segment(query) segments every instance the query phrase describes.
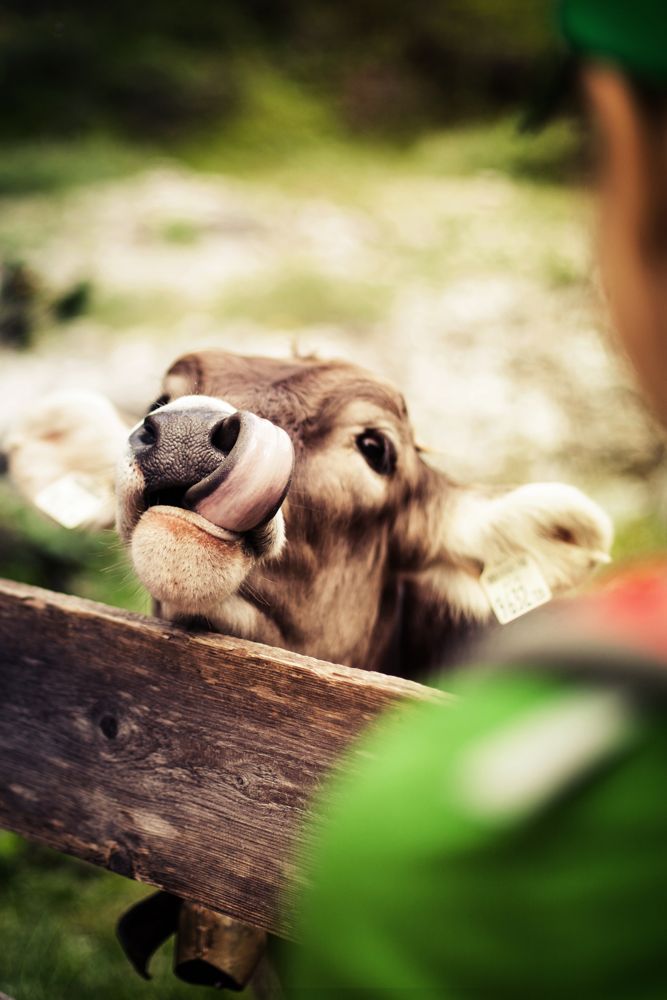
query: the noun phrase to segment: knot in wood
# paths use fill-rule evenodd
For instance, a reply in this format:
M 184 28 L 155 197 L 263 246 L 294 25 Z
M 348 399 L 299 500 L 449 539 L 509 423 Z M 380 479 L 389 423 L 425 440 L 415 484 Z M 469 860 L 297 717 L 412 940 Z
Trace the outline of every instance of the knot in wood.
M 103 734 L 107 739 L 112 740 L 117 736 L 119 725 L 117 719 L 112 715 L 106 714 L 101 717 L 99 723 L 99 727 Z

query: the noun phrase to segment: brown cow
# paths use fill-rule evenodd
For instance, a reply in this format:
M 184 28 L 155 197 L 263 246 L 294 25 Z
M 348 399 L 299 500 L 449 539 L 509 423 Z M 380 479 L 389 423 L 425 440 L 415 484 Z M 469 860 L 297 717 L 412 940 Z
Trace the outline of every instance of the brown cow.
M 58 503 L 67 505 L 73 472 L 100 501 L 83 520 L 103 522 L 109 519 L 113 457 L 123 451 L 117 471 L 117 527 L 130 551 L 135 570 L 162 615 L 361 668 L 387 670 L 414 677 L 438 660 L 449 637 L 488 621 L 492 611 L 480 579 L 483 569 L 521 552 L 531 557 L 554 594 L 578 584 L 608 553 L 612 529 L 604 512 L 578 490 L 561 484 L 541 484 L 501 490 L 461 486 L 427 463 L 416 445 L 403 398 L 391 384 L 351 364 L 307 359 L 276 360 L 209 351 L 181 357 L 165 376 L 162 395 L 130 435 L 106 402 L 84 395 L 60 396 L 37 406 L 9 440 L 10 472 L 21 487 L 46 509 L 53 505 L 52 486 L 64 483 Z
M 415 443 L 403 398 L 391 384 L 351 364 L 307 359 L 276 360 L 209 351 L 181 357 L 165 376 L 162 395 L 126 445 L 128 430 L 106 401 L 90 393 L 62 393 L 36 404 L 8 441 L 10 473 L 32 499 L 72 473 L 89 480 L 99 500 L 89 521 L 105 524 L 113 519 L 113 465 L 124 450 L 117 477 L 118 529 L 129 546 L 134 567 L 165 618 L 202 620 L 217 630 L 362 668 L 391 670 L 413 676 L 435 659 L 448 635 L 490 619 L 489 601 L 479 579 L 483 568 L 515 553 L 528 553 L 556 594 L 578 584 L 607 553 L 611 538 L 610 522 L 601 509 L 575 488 L 553 483 L 506 489 L 461 486 L 427 463 Z M 278 511 L 289 482 L 289 446 L 277 427 L 288 433 L 295 452 L 294 473 L 285 504 Z M 395 662 L 400 628 L 403 663 Z
M 447 638 L 438 629 L 488 620 L 489 602 L 478 580 L 485 565 L 517 552 L 529 552 L 556 593 L 580 581 L 608 549 L 611 535 L 608 520 L 596 506 L 575 489 L 553 484 L 489 491 L 461 487 L 426 463 L 416 447 L 404 400 L 392 385 L 350 364 L 304 359 L 285 361 L 245 357 L 214 351 L 189 355 L 176 362 L 165 377 L 160 405 L 144 421 L 155 429 L 161 424 L 164 443 L 151 445 L 163 459 L 147 490 L 141 449 L 130 447 L 119 477 L 119 531 L 130 547 L 136 572 L 168 618 L 201 617 L 217 630 L 367 669 L 384 669 L 391 655 L 393 670 L 402 594 L 404 611 L 419 615 L 435 647 Z M 183 495 L 200 477 L 185 448 L 174 458 L 168 429 L 202 402 L 208 396 L 214 417 L 204 415 L 193 433 L 208 441 L 207 419 L 216 422 L 221 399 L 235 409 L 259 415 L 288 432 L 296 453 L 294 476 L 281 518 L 279 514 L 257 529 L 222 536 L 199 514 L 184 511 Z M 284 469 L 269 468 L 277 480 L 267 501 L 272 515 L 287 486 Z M 268 488 L 256 459 L 242 486 L 251 493 Z M 412 676 L 425 664 L 414 662 L 408 641 L 402 644 L 404 660 L 399 671 Z M 434 650 L 417 634 L 422 660 L 432 661 Z M 224 504 L 216 519 L 221 527 L 232 528 Z M 214 447 L 210 465 L 220 465 L 221 453 Z

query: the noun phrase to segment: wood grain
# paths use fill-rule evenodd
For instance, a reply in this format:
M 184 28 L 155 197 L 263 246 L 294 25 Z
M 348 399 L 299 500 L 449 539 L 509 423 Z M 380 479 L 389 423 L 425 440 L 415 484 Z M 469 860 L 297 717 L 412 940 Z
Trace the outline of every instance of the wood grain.
M 279 913 L 279 903 L 294 868 L 294 847 L 311 795 L 352 740 L 379 712 L 400 700 L 435 696 L 433 692 L 408 681 L 330 664 L 282 650 L 208 633 L 192 634 L 165 622 L 20 584 L 0 580 L 0 825 L 70 854 L 201 903 L 271 932 L 289 934 L 289 919 Z

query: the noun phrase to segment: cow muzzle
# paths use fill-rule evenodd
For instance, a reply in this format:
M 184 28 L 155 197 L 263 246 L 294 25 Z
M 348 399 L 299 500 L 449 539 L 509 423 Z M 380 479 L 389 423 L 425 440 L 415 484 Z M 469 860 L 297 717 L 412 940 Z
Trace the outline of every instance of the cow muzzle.
M 142 506 L 144 510 L 157 506 L 174 507 L 193 512 L 217 528 L 240 534 L 262 527 L 276 515 L 288 492 L 294 461 L 294 451 L 289 435 L 273 423 L 250 412 L 221 410 L 216 406 L 179 407 L 177 401 L 148 415 L 129 437 L 130 456 L 143 484 Z

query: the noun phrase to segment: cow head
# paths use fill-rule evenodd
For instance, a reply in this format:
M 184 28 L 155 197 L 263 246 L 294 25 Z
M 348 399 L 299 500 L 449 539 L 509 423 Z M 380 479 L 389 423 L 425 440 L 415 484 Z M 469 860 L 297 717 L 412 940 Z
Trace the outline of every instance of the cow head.
M 490 617 L 489 601 L 479 579 L 484 568 L 514 554 L 529 553 L 556 594 L 580 582 L 610 548 L 611 526 L 601 509 L 575 488 L 554 483 L 493 490 L 459 485 L 427 463 L 415 442 L 402 395 L 389 383 L 351 364 L 310 359 L 274 360 L 210 351 L 183 356 L 167 372 L 159 399 L 130 434 L 117 473 L 118 530 L 129 547 L 136 572 L 168 619 L 202 619 L 217 630 L 361 667 L 383 669 L 400 624 L 416 638 L 399 670 L 410 675 L 430 660 L 449 630 L 482 623 Z M 9 463 L 21 464 L 20 434 Z M 104 420 L 97 431 L 105 439 Z

